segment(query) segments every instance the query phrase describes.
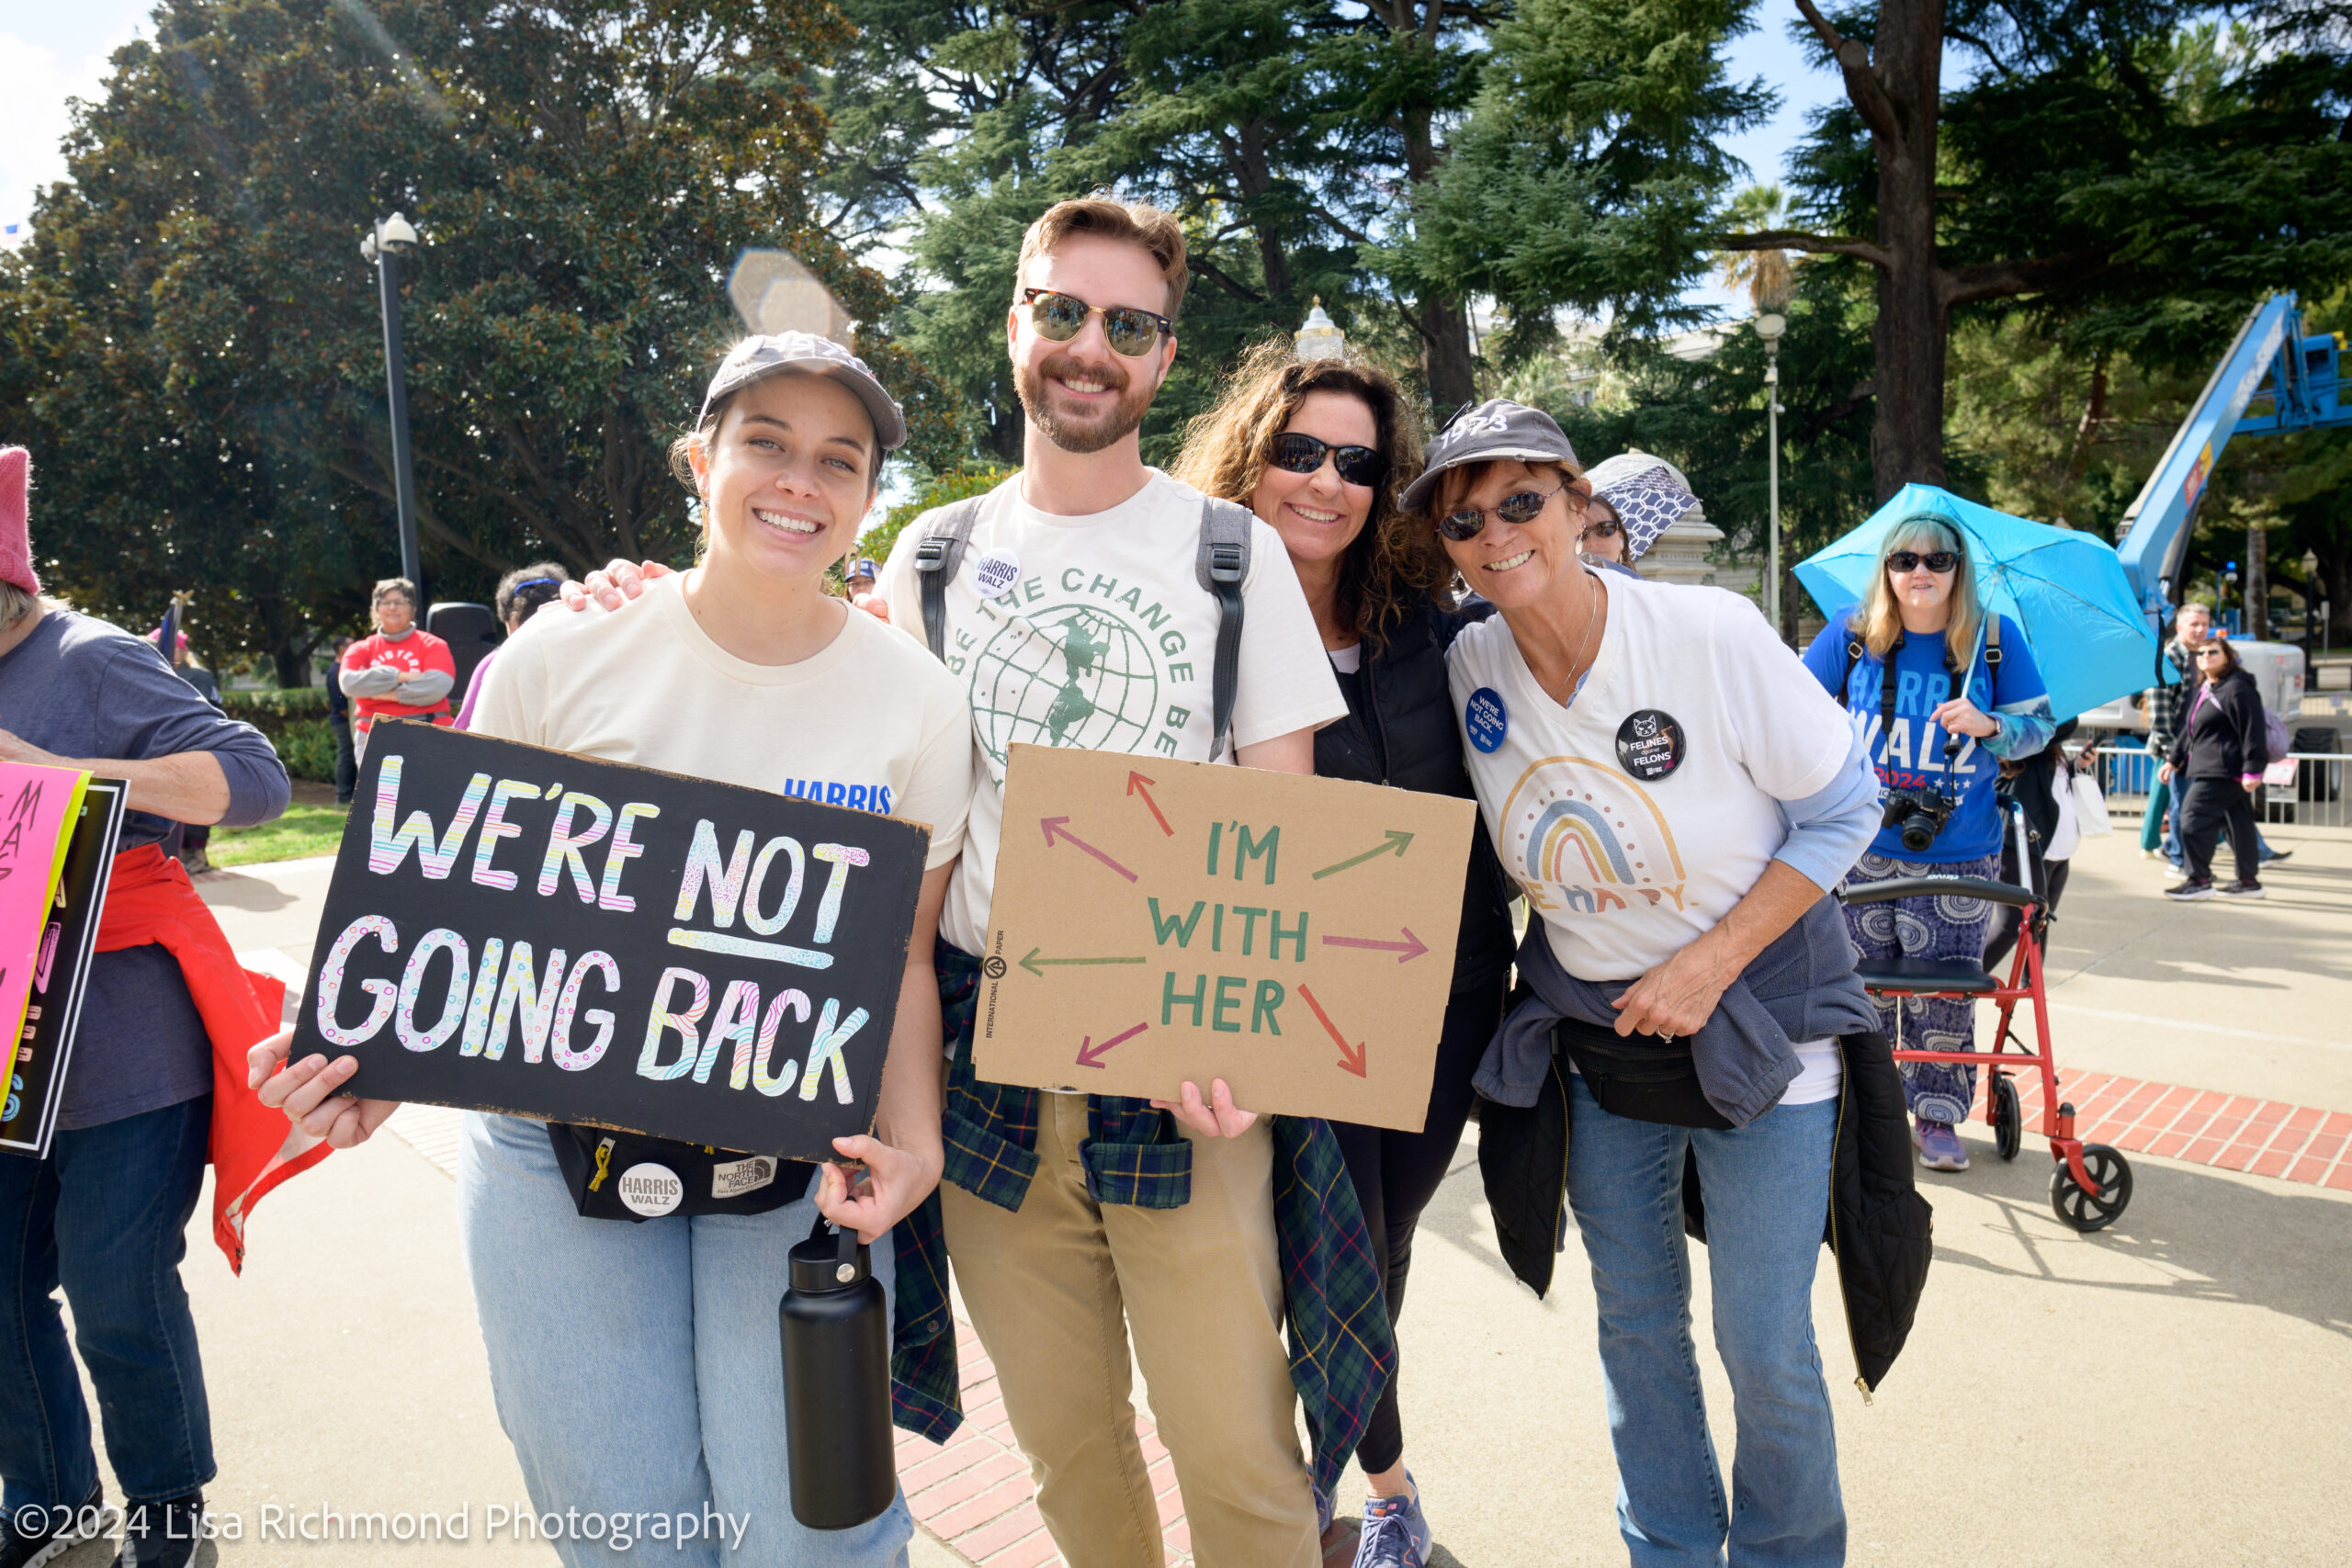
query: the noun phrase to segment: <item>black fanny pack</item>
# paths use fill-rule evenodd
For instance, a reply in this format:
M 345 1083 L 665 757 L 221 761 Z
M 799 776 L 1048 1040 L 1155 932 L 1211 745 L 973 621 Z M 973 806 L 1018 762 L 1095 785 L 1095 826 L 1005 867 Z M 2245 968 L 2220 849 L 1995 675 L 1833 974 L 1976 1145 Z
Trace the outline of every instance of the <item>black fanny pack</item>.
M 796 1201 L 809 1190 L 813 1165 L 584 1126 L 549 1122 L 547 1133 L 579 1215 L 589 1218 L 639 1222 L 657 1217 L 765 1213 Z
M 1667 1039 L 1648 1032 L 1619 1037 L 1613 1031 L 1564 1017 L 1555 1021 L 1552 1034 L 1555 1052 L 1566 1051 L 1602 1110 L 1631 1120 L 1688 1127 L 1725 1130 L 1734 1126 L 1704 1098 L 1688 1038 Z

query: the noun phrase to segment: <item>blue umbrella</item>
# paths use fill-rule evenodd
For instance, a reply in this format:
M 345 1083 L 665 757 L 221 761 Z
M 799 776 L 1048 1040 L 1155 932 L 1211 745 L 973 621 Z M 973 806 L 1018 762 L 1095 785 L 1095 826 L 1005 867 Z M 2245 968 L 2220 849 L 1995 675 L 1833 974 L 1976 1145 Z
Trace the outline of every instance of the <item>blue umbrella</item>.
M 2053 716 L 2062 721 L 2156 682 L 2157 647 L 2147 616 L 2139 607 L 2114 547 L 2091 535 L 2025 520 L 1961 499 L 1935 486 L 1908 484 L 1863 524 L 1794 567 L 1795 573 L 1832 624 L 1862 597 L 1883 558 L 1886 536 L 1899 520 L 1930 513 L 1953 526 L 1962 536 L 1979 594 L 1988 609 L 2006 615 L 2022 629 L 2050 694 Z

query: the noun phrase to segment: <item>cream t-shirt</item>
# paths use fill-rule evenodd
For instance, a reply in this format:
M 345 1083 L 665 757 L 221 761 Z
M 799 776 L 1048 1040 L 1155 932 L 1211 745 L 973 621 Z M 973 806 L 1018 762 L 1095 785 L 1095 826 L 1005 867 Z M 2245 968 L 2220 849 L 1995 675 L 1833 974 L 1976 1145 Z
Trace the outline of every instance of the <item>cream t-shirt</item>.
M 1138 493 L 1110 510 L 1077 517 L 1046 513 L 1024 502 L 1017 474 L 984 497 L 961 565 L 945 595 L 945 670 L 967 696 L 979 755 L 964 856 L 952 879 L 940 929 L 949 942 L 969 953 L 983 952 L 1002 815 L 1002 792 L 1008 746 L 1023 742 L 1201 761 L 1211 760 L 1213 671 L 1219 607 L 1196 577 L 1202 493 L 1155 468 Z M 1251 564 L 1242 586 L 1245 609 L 1231 740 L 1241 747 L 1329 723 L 1347 709 L 1280 536 L 1263 521 L 1252 520 Z M 922 652 L 923 626 L 914 535 L 895 547 L 876 586 L 899 626 Z
M 969 719 L 957 684 L 922 649 L 867 614 L 849 612 L 841 633 L 814 657 L 783 667 L 749 663 L 723 650 L 701 628 L 685 603 L 683 574 L 650 581 L 643 596 L 617 610 L 536 616 L 502 651 L 485 682 L 474 732 L 927 823 L 933 829 L 927 864 L 933 870 L 954 860 L 963 843 L 973 774 Z
M 1634 979 L 1713 926 L 1757 882 L 1789 832 L 1779 802 L 1802 799 L 1828 786 L 1848 761 L 1853 739 L 1845 716 L 1746 598 L 1717 588 L 1678 586 L 1603 571 L 1610 613 L 1591 669 L 1568 705 L 1555 702 L 1533 679 L 1502 616 L 1465 627 L 1448 656 L 1452 694 L 1479 806 L 1502 862 L 1543 919 L 1552 950 L 1570 975 L 1594 983 Z

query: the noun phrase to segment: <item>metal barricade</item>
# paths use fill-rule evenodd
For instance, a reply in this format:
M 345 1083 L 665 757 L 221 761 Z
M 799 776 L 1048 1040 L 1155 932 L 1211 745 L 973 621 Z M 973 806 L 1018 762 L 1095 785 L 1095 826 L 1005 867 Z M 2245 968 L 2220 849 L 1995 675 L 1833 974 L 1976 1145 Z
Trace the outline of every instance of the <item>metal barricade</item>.
M 2286 759 L 2296 765 L 2293 784 L 2266 784 L 2257 795 L 2257 820 L 2263 823 L 2339 829 L 2352 824 L 2346 810 L 2346 768 L 2352 755 L 2297 752 Z M 2158 761 L 2142 747 L 2124 743 L 2098 746 L 2091 754 L 2096 761 L 2098 780 L 2111 813 L 2138 816 L 2145 811 L 2148 795 L 2155 784 Z

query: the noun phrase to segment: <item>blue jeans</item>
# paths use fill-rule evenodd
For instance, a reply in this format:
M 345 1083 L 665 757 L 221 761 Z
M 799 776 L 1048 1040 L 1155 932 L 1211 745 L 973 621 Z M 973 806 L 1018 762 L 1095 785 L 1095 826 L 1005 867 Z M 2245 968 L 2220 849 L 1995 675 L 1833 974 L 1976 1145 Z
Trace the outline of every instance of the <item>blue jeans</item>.
M 128 1502 L 163 1502 L 196 1491 L 216 1473 L 197 1333 L 179 1271 L 206 1166 L 211 1099 L 209 1095 L 82 1130 L 58 1131 L 46 1160 L 0 1154 L 0 1479 L 5 1481 L 5 1506 L 78 1505 L 99 1482 L 89 1417 L 55 1293 L 62 1285 L 74 1312 L 74 1338 L 99 1397 L 106 1448 Z
M 459 1221 L 501 1422 L 514 1448 L 534 1507 L 544 1513 L 750 1517 L 742 1534 L 660 1544 L 660 1561 L 684 1568 L 876 1568 L 904 1564 L 913 1525 L 901 1493 L 880 1517 L 846 1531 L 810 1531 L 791 1515 L 778 1307 L 788 1283 L 788 1249 L 808 1236 L 816 1211 L 810 1197 L 763 1214 L 657 1218 L 636 1224 L 579 1217 L 539 1121 L 469 1112 L 459 1152 Z M 616 1551 L 606 1539 L 554 1541 L 565 1568 L 639 1568 L 650 1545 Z M 874 1246 L 873 1271 L 888 1292 L 895 1274 L 888 1238 Z
M 1813 1330 L 1811 1291 L 1826 1218 L 1838 1100 L 1770 1111 L 1742 1130 L 1696 1130 L 1623 1119 L 1601 1110 L 1580 1077 L 1572 1077 L 1567 1196 L 1589 1258 L 1600 1310 L 1599 1340 L 1609 1426 L 1620 1473 L 1618 1520 L 1634 1568 L 1723 1564 L 1727 1541 L 1731 1566 L 1842 1564 L 1847 1536 L 1830 1406 Z M 1715 1342 L 1734 1389 L 1736 1446 L 1728 1503 L 1706 1419 L 1689 1311 L 1691 1280 L 1680 1198 L 1686 1151 L 1695 1151 L 1705 1201 Z

